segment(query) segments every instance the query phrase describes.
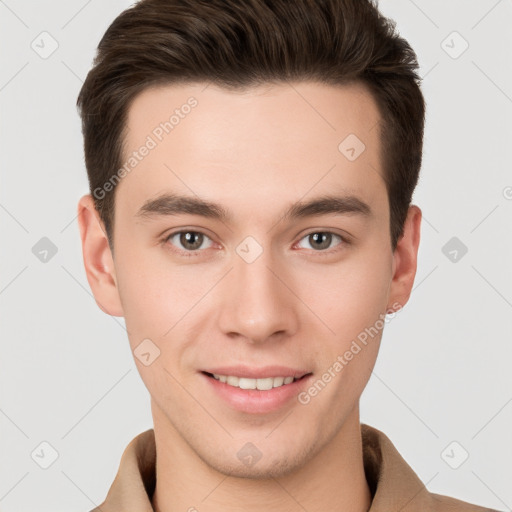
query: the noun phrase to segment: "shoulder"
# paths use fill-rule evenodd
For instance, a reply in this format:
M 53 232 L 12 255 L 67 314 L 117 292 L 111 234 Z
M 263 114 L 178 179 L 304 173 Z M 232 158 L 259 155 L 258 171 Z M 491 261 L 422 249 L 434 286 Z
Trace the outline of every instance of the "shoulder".
M 501 512 L 451 497 L 430 492 L 412 468 L 402 456 L 388 437 L 380 430 L 367 424 L 361 423 L 361 431 L 365 474 L 373 497 L 372 506 L 369 512 L 389 512 L 393 511 L 410 512 Z
M 484 507 L 460 500 L 447 496 L 434 493 L 430 493 L 430 496 L 433 507 L 433 512 L 500 512 L 496 510 Z

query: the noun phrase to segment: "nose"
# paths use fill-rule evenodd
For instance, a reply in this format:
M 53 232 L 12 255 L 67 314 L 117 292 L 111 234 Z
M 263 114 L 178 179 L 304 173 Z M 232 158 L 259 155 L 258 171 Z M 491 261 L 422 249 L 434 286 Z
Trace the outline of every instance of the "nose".
M 300 301 L 290 289 L 288 283 L 291 279 L 283 269 L 284 265 L 274 262 L 269 251 L 265 251 L 254 261 L 248 262 L 234 253 L 233 269 L 222 283 L 222 289 L 223 298 L 219 319 L 219 326 L 223 333 L 232 337 L 240 337 L 251 343 L 261 343 L 265 340 L 291 336 L 297 331 L 299 318 L 297 314 L 297 305 Z

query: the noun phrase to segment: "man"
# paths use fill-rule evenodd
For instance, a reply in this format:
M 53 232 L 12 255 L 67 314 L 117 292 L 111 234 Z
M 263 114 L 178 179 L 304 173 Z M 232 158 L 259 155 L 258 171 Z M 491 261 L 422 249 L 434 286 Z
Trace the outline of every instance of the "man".
M 130 344 L 141 376 L 150 394 L 154 427 L 136 437 L 126 449 L 106 500 L 96 510 L 104 511 L 296 511 L 481 511 L 489 509 L 429 492 L 382 432 L 359 421 L 359 400 L 374 367 L 385 321 L 407 304 L 414 281 L 420 235 L 421 209 L 410 203 L 421 165 L 425 106 L 418 80 L 416 55 L 371 2 L 364 0 L 143 0 L 114 20 L 99 45 L 98 54 L 78 98 L 83 125 L 85 156 L 91 192 L 80 200 L 78 209 L 85 270 L 97 303 L 106 314 L 125 317 Z

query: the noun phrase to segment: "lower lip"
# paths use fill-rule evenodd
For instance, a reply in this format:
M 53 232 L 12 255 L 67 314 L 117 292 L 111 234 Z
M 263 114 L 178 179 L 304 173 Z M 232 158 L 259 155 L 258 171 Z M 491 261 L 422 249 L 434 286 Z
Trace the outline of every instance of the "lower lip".
M 289 384 L 266 390 L 262 390 L 252 389 L 246 390 L 229 385 L 205 374 L 201 373 L 211 386 L 214 391 L 232 407 L 237 410 L 245 413 L 260 414 L 268 413 L 276 410 L 282 407 L 291 400 L 296 397 L 299 393 L 307 384 L 312 374 L 309 374 Z

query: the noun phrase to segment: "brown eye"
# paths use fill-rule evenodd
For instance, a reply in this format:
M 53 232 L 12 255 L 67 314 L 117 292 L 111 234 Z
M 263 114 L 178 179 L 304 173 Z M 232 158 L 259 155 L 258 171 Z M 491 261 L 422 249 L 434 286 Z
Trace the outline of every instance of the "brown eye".
M 306 240 L 309 245 L 309 247 L 300 246 L 306 248 L 311 248 L 317 251 L 323 251 L 330 248 L 333 241 L 336 238 L 343 242 L 345 241 L 341 236 L 333 233 L 327 232 L 320 232 L 313 232 L 305 236 L 301 241 Z M 339 243 L 335 245 L 340 245 Z
M 205 241 L 212 241 L 206 235 L 197 231 L 188 230 L 176 232 L 170 235 L 166 240 L 179 249 L 185 252 L 193 252 L 210 247 L 211 244 L 204 247 L 203 245 Z

